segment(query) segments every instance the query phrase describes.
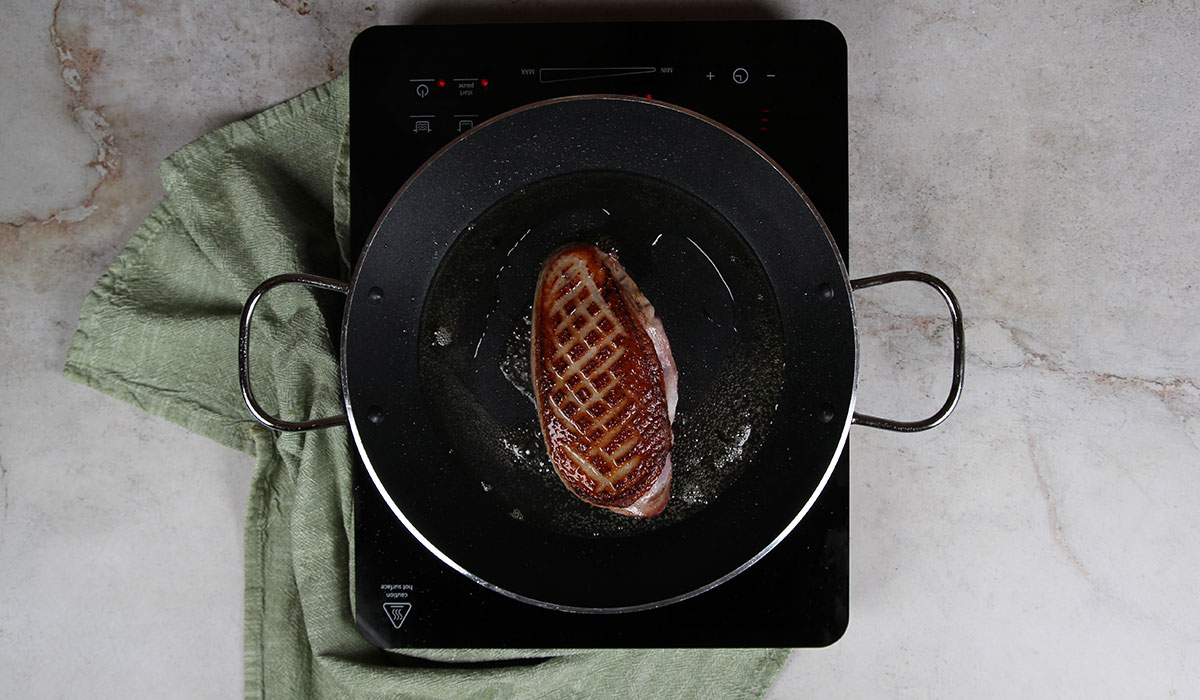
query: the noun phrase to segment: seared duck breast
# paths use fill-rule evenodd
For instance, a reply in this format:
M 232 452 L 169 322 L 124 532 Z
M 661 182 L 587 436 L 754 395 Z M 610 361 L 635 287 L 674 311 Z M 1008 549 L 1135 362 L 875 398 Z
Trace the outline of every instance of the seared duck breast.
M 629 516 L 644 517 L 660 514 L 668 503 L 671 473 L 672 424 L 676 407 L 678 375 L 664 329 L 652 306 L 615 257 L 590 244 L 571 244 L 552 253 L 543 265 L 538 281 L 532 312 L 531 377 L 543 436 L 554 469 L 569 490 L 586 502 Z

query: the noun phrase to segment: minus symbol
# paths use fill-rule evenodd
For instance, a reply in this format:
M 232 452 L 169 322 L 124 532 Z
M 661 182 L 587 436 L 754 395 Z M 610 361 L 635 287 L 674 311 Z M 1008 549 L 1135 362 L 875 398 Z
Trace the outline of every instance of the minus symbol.
M 770 74 L 766 74 L 766 77 L 770 78 L 774 78 L 776 74 L 772 73 Z

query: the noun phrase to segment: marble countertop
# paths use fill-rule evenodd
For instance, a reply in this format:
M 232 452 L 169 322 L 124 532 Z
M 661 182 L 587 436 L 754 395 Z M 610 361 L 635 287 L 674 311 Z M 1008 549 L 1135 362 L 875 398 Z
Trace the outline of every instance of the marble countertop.
M 849 45 L 851 273 L 858 276 L 896 269 L 928 270 L 953 284 L 967 317 L 967 387 L 961 405 L 942 428 L 911 436 L 853 428 L 851 624 L 845 637 L 831 648 L 795 651 L 767 697 L 1176 697 L 1200 688 L 1200 443 L 1200 254 L 1200 13 L 1195 2 L 1116 2 L 1027 4 L 1008 1 L 685 3 L 526 2 L 321 4 L 300 0 L 197 4 L 9 2 L 0 31 L 0 549 L 0 682 L 11 697 L 236 697 L 242 690 L 242 522 L 253 460 L 60 377 L 82 299 L 162 194 L 156 163 L 197 135 L 288 98 L 342 71 L 352 37 L 365 26 L 438 18 L 775 16 L 825 18 L 840 27 Z M 858 294 L 862 341 L 860 410 L 912 419 L 937 407 L 948 383 L 949 327 L 933 292 L 887 288 Z

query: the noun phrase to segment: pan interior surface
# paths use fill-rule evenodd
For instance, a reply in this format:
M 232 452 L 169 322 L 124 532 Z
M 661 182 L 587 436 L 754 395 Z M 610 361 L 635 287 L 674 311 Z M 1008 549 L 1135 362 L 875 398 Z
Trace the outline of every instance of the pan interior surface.
M 448 462 L 473 472 L 475 486 L 503 513 L 537 527 L 578 537 L 622 537 L 644 533 L 682 521 L 715 499 L 746 469 L 770 429 L 782 383 L 782 327 L 771 284 L 751 249 L 727 220 L 698 198 L 660 179 L 613 171 L 588 171 L 557 176 L 529 185 L 496 203 L 463 230 L 443 258 L 428 291 L 419 331 L 422 396 L 446 443 Z M 663 319 L 680 375 L 670 503 L 662 515 L 643 519 L 627 517 L 588 504 L 570 494 L 552 469 L 540 430 L 529 376 L 530 316 L 538 272 L 549 253 L 568 242 L 587 241 L 618 257 Z
M 412 535 L 447 565 L 494 591 L 543 607 L 586 612 L 621 612 L 659 606 L 704 592 L 762 558 L 801 521 L 826 484 L 845 443 L 854 401 L 856 343 L 849 283 L 832 238 L 806 198 L 776 165 L 735 133 L 697 114 L 661 103 L 616 96 L 589 96 L 538 103 L 495 118 L 466 133 L 418 171 L 397 194 L 367 242 L 351 282 L 342 328 L 342 379 L 352 434 L 379 494 Z M 552 249 L 574 241 L 592 242 L 617 255 L 662 318 L 680 373 L 672 500 L 664 514 L 645 520 L 626 518 L 584 503 L 569 493 L 550 469 L 528 388 L 530 311 L 540 266 Z

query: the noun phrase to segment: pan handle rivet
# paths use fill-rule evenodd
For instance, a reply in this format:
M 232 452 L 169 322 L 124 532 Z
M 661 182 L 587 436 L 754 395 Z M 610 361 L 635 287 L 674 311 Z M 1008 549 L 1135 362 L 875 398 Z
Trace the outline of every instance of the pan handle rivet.
M 823 406 L 819 414 L 819 419 L 824 423 L 829 423 L 833 420 L 834 416 L 834 412 L 831 407 L 827 406 Z
M 834 292 L 831 286 L 827 283 L 822 283 L 815 288 L 817 293 L 823 300 L 831 300 L 834 296 Z
M 378 406 L 369 406 L 369 408 L 366 415 L 369 421 L 373 423 L 378 424 L 382 422 L 384 418 L 383 410 Z
M 378 301 L 382 299 L 384 294 L 382 289 L 376 286 L 371 288 L 368 292 L 368 299 L 374 302 Z

